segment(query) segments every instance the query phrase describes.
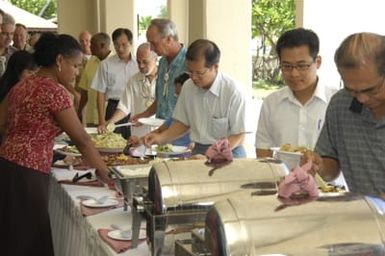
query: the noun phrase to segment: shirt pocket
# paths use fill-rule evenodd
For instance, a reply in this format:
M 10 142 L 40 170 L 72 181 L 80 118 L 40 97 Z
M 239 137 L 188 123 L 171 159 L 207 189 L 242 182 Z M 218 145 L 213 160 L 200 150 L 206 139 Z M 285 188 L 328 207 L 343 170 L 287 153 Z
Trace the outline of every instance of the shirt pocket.
M 110 73 L 109 71 L 107 79 L 108 87 L 114 86 L 116 81 L 116 74 L 114 73 Z
M 214 136 L 216 138 L 222 138 L 227 137 L 228 127 L 228 118 L 224 117 L 226 118 L 212 118 L 212 136 Z

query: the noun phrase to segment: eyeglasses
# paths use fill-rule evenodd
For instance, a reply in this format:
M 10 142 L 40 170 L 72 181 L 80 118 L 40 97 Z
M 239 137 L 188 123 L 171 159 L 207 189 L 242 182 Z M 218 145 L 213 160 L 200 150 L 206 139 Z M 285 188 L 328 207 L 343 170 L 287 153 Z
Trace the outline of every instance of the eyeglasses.
M 381 82 L 377 84 L 368 88 L 361 90 L 354 90 L 350 88 L 349 88 L 344 85 L 344 90 L 345 90 L 353 96 L 356 95 L 360 94 L 364 94 L 368 96 L 373 96 L 377 94 L 378 92 L 382 87 L 385 81 L 385 76 L 383 76 L 380 81 Z
M 200 71 L 202 72 L 196 71 L 191 72 L 187 71 L 185 73 L 187 74 L 191 77 L 195 76 L 200 78 L 204 76 L 210 68 L 208 68 L 204 71 Z
M 310 63 L 299 63 L 294 65 L 292 64 L 281 64 L 280 66 L 280 70 L 281 68 L 282 72 L 287 73 L 291 72 L 294 68 L 295 69 L 300 72 L 304 72 L 307 71 L 314 62 L 314 61 Z

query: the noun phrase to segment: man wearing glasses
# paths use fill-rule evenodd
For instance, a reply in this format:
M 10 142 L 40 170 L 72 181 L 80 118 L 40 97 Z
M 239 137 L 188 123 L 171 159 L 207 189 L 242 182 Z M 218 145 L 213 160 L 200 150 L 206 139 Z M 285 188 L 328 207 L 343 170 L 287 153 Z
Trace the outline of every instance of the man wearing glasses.
M 95 76 L 92 81 L 91 88 L 97 91 L 97 98 L 98 124 L 100 126 L 106 126 L 106 120 L 110 119 L 114 113 L 117 107 L 123 91 L 131 77 L 139 70 L 135 58 L 132 53 L 133 43 L 133 36 L 131 31 L 126 28 L 116 28 L 112 34 L 112 38 L 116 54 L 105 59 L 100 63 Z M 124 138 L 128 139 L 130 135 L 130 129 L 127 127 L 118 127 L 115 132 L 122 134 Z M 128 122 L 128 117 L 125 117 L 117 123 L 119 124 Z M 104 106 L 107 101 L 107 107 Z
M 190 129 L 190 133 L 191 139 L 195 144 L 192 154 L 204 154 L 209 146 L 213 145 L 218 139 L 227 138 L 235 158 L 247 157 L 245 151 L 242 145 L 247 131 L 246 124 L 246 99 L 243 91 L 243 87 L 226 75 L 219 71 L 220 50 L 214 42 L 203 39 L 198 39 L 191 44 L 187 50 L 186 57 L 187 74 L 189 74 L 191 79 L 187 80 L 184 84 L 173 114 L 174 123 L 166 130 L 161 133 L 145 135 L 144 141 L 147 146 L 154 144 L 165 144 L 181 136 Z
M 379 194 L 384 195 L 385 191 L 385 80 L 385 38 L 381 35 L 370 33 L 357 33 L 349 36 L 344 40 L 335 53 L 335 62 L 344 84 L 344 89 L 339 91 L 331 100 L 326 115 L 325 123 L 315 148 L 315 153 L 310 152 L 306 154 L 307 159 L 313 160 L 313 171 L 319 173 L 326 181 L 331 180 L 339 174 L 342 169 L 350 191 L 365 194 Z
M 286 32 L 277 40 L 276 51 L 279 58 L 282 75 L 285 82 L 286 86 L 268 96 L 263 103 L 258 124 L 255 144 L 257 157 L 272 157 L 271 147 L 278 147 L 288 143 L 294 146 L 302 146 L 313 148 L 316 142 L 323 123 L 326 110 L 330 97 L 334 94 L 336 90 L 326 86 L 317 75 L 317 71 L 321 65 L 321 57 L 318 55 L 319 51 L 319 40 L 317 35 L 313 31 L 301 28 L 297 28 Z

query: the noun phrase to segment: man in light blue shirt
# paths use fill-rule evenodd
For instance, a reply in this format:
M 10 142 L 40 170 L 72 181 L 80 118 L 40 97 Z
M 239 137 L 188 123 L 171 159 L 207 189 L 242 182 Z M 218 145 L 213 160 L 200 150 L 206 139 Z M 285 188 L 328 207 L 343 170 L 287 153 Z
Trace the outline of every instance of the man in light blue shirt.
M 186 71 L 185 59 L 186 49 L 179 41 L 175 23 L 168 19 L 153 19 L 148 27 L 146 36 L 148 41 L 151 45 L 151 47 L 158 55 L 163 57 L 159 60 L 158 75 L 156 83 L 156 98 L 153 104 L 145 111 L 132 117 L 132 121 L 136 121 L 140 118 L 145 117 L 149 117 L 155 114 L 157 118 L 166 119 L 171 117 L 176 104 L 177 98 L 174 82 L 175 78 Z

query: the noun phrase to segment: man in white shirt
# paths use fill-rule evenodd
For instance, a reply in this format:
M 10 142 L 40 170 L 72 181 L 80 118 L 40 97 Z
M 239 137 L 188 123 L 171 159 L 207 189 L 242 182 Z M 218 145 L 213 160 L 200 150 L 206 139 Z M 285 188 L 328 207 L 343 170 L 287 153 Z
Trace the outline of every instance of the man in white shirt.
M 130 30 L 123 28 L 118 28 L 113 32 L 112 37 L 116 54 L 102 61 L 92 82 L 91 88 L 97 91 L 97 104 L 99 125 L 105 125 L 106 121 L 111 118 L 116 109 L 123 91 L 129 80 L 138 70 L 137 63 L 131 53 L 132 48 L 133 36 Z M 128 127 L 116 128 L 116 132 L 121 133 L 125 139 L 131 135 Z M 118 123 L 123 123 L 128 122 L 128 118 L 124 118 Z M 107 100 L 107 108 L 104 107 Z
M 220 56 L 220 51 L 215 43 L 204 39 L 198 39 L 191 44 L 188 49 L 186 55 L 186 64 L 188 72 L 191 78 L 184 83 L 173 114 L 174 123 L 166 130 L 160 133 L 146 135 L 143 139 L 146 145 L 168 143 L 181 136 L 190 129 L 191 133 L 191 140 L 196 143 L 192 153 L 195 154 L 204 154 L 208 147 L 220 139 L 225 138 L 229 140 L 234 157 L 238 158 L 247 156 L 243 147 L 246 130 L 246 99 L 242 86 L 226 75 L 218 71 Z
M 300 28 L 285 32 L 278 40 L 276 48 L 280 63 L 283 78 L 287 86 L 269 95 L 264 101 L 262 107 L 257 129 L 255 145 L 257 157 L 268 157 L 272 156 L 271 147 L 279 147 L 284 144 L 288 143 L 297 146 L 305 146 L 312 149 L 314 147 L 322 127 L 327 106 L 330 99 L 336 90 L 325 86 L 321 81 L 317 75 L 317 71 L 321 65 L 321 57 L 318 55 L 319 51 L 319 40 L 317 35 L 313 31 Z
M 121 95 L 119 103 L 115 112 L 111 118 L 103 126 L 99 126 L 99 131 L 106 132 L 106 127 L 111 123 L 115 123 L 130 114 L 134 115 L 142 112 L 152 105 L 155 99 L 155 89 L 157 70 L 157 54 L 151 50 L 151 46 L 150 43 L 143 43 L 138 47 L 136 57 L 139 70 L 129 81 L 126 86 L 122 95 Z M 141 125 L 143 126 L 131 127 L 131 135 L 140 137 L 152 131 L 150 126 Z

